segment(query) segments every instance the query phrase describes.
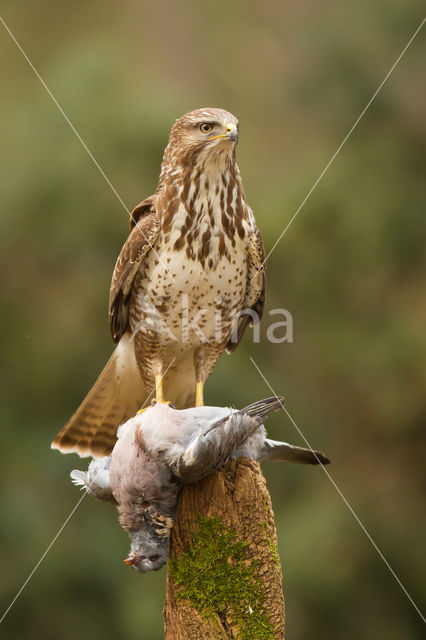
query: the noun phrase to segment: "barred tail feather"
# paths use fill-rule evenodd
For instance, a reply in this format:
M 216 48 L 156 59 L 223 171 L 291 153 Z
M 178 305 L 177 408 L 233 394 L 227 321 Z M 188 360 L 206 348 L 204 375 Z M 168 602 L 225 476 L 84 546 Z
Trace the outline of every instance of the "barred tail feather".
M 90 456 L 101 457 L 110 454 L 116 440 L 116 433 L 118 426 L 134 415 L 139 408 L 143 405 L 148 396 L 139 372 L 134 352 L 134 346 L 128 335 L 124 334 L 108 362 L 90 391 L 78 409 L 53 440 L 51 447 L 65 453 L 76 452 L 82 457 Z

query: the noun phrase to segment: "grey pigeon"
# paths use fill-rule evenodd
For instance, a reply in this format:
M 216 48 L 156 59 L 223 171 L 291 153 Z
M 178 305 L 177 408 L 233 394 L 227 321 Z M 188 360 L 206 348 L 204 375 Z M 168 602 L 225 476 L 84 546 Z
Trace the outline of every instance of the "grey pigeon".
M 150 570 L 159 570 L 167 561 L 170 532 L 175 520 L 178 494 L 183 485 L 194 482 L 222 467 L 229 459 L 243 456 L 260 461 L 264 460 L 285 461 L 313 464 L 328 464 L 329 460 L 319 452 L 267 439 L 263 424 L 269 414 L 281 408 L 282 398 L 274 397 L 253 403 L 241 410 L 207 406 L 177 410 L 169 403 L 154 402 L 152 406 L 142 411 L 122 425 L 117 432 L 118 439 L 110 456 L 92 460 L 87 472 L 75 470 L 70 473 L 73 482 L 84 487 L 94 498 L 115 503 L 118 507 L 120 524 L 130 534 L 131 548 L 125 563 L 144 573 Z

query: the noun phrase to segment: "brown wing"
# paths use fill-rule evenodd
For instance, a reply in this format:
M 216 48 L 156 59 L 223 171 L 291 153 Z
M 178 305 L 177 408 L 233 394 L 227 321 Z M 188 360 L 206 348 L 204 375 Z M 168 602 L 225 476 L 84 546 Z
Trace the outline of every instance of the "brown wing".
M 248 325 L 252 326 L 257 322 L 259 322 L 263 314 L 265 299 L 266 280 L 265 255 L 264 244 L 259 230 L 256 225 L 249 238 L 248 258 L 248 272 L 246 294 L 244 304 L 244 309 L 253 311 L 250 313 L 245 313 L 238 318 L 236 327 L 234 328 L 231 339 L 226 346 L 227 353 L 232 353 L 236 348 L 241 340 Z
M 112 277 L 109 304 L 110 327 L 114 342 L 118 343 L 128 325 L 128 311 L 130 294 L 135 276 L 145 257 L 152 247 L 158 235 L 160 224 L 154 208 L 153 195 L 138 205 L 131 213 L 131 231 L 118 257 Z

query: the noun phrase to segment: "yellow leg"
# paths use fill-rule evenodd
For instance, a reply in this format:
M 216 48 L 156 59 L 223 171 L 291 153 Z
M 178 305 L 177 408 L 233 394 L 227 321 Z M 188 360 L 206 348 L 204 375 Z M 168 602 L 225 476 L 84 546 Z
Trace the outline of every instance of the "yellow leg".
M 196 395 L 195 406 L 197 407 L 204 406 L 203 393 L 203 389 L 204 383 L 202 382 L 197 382 L 196 387 Z
M 151 401 L 150 405 L 148 406 L 153 406 L 156 402 L 165 403 L 163 392 L 162 375 L 159 375 L 155 376 L 155 388 L 156 392 L 155 396 L 155 400 Z M 149 407 L 145 407 L 138 410 L 137 414 L 142 414 Z
M 163 388 L 163 376 L 161 375 L 156 375 L 155 378 L 156 397 L 156 401 L 159 402 L 164 403 Z

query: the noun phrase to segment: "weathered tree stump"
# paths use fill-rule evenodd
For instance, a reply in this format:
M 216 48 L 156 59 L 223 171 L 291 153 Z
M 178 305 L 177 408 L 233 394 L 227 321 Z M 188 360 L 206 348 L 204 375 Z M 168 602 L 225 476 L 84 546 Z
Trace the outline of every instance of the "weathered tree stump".
M 171 535 L 166 597 L 164 610 L 165 640 L 280 640 L 284 638 L 284 606 L 281 568 L 277 551 L 277 539 L 271 502 L 259 464 L 246 458 L 229 461 L 226 466 L 197 483 L 185 486 L 180 495 L 176 522 Z

